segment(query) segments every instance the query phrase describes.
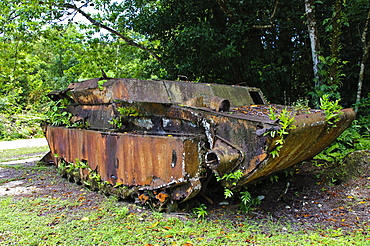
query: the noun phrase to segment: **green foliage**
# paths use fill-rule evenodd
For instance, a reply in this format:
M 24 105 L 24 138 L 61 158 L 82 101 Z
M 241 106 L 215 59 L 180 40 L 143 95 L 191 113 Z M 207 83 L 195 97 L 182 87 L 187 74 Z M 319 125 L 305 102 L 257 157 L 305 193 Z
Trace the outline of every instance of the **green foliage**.
M 52 125 L 55 126 L 59 126 L 63 125 L 66 126 L 70 126 L 71 124 L 70 120 L 72 115 L 72 114 L 66 111 L 65 110 L 68 103 L 68 99 L 62 99 L 64 100 L 52 101 L 49 104 L 50 108 L 51 109 L 46 112 L 46 121 Z
M 343 108 L 339 104 L 340 99 L 333 101 L 329 100 L 329 95 L 323 95 L 323 96 L 320 100 L 320 108 L 325 111 L 324 112 L 326 117 L 326 122 L 332 126 L 332 127 L 336 127 L 335 123 L 340 120 L 340 116 L 343 112 L 339 111 Z
M 231 185 L 236 185 L 236 182 L 243 176 L 243 172 L 241 170 L 237 170 L 237 171 L 226 174 L 224 174 L 221 178 L 220 176 L 216 176 L 216 179 L 218 182 L 222 180 L 231 181 Z
M 293 110 L 300 114 L 303 114 L 310 113 L 309 101 L 308 99 L 298 99 L 297 101 L 292 103 Z M 270 111 L 271 113 L 271 108 Z
M 349 105 L 354 99 L 359 58 L 362 54 L 360 32 L 365 23 L 369 6 L 367 1 L 351 1 L 336 12 L 334 2 L 317 3 L 319 34 L 322 41 L 321 64 L 321 82 L 317 88 L 313 88 L 312 67 L 310 60 L 310 49 L 301 1 L 279 2 L 275 13 L 274 2 L 258 0 L 252 3 L 247 1 L 227 2 L 223 9 L 218 1 L 208 0 L 204 1 L 198 0 L 184 2 L 164 1 L 141 1 L 131 0 L 119 2 L 103 1 L 92 1 L 90 5 L 100 12 L 91 13 L 92 18 L 103 23 L 134 42 L 125 42 L 115 34 L 100 32 L 101 29 L 88 23 L 73 24 L 74 10 L 67 9 L 64 1 L 29 1 L 23 2 L 7 0 L 0 3 L 2 9 L 0 21 L 0 59 L 0 112 L 10 115 L 32 109 L 39 112 L 46 100 L 44 95 L 51 90 L 65 88 L 68 83 L 94 77 L 101 77 L 101 68 L 110 77 L 154 78 L 159 79 L 167 78 L 176 79 L 178 74 L 183 74 L 194 80 L 205 82 L 233 84 L 248 80 L 248 85 L 261 87 L 271 102 L 287 104 L 296 98 L 305 97 L 310 91 L 314 93 L 318 102 L 318 97 L 328 93 L 333 98 L 340 98 L 339 90 L 342 89 L 343 102 Z M 364 92 L 368 93 L 366 78 L 370 78 L 365 73 Z M 153 51 L 160 59 L 156 59 L 146 51 Z M 70 3 L 82 6 L 82 1 L 75 1 Z M 347 25 L 360 28 L 359 32 L 354 28 L 345 28 Z M 81 6 L 81 10 L 89 12 L 87 8 Z M 147 50 L 136 47 L 146 46 Z
M 141 115 L 136 108 L 130 107 L 120 107 L 116 109 L 118 110 L 117 111 L 121 114 L 119 115 L 126 116 L 141 116 Z
M 123 125 L 122 118 L 120 117 L 116 118 L 112 118 L 109 122 L 109 123 L 117 128 L 121 128 Z
M 225 187 L 224 188 L 224 195 L 225 199 L 230 198 L 232 198 L 234 194 L 233 191 L 232 192 L 229 188 Z
M 26 138 L 38 138 L 44 136 L 40 125 L 45 118 L 44 115 L 34 111 L 27 112 L 16 114 L 0 114 L 0 140 L 10 140 Z
M 251 194 L 247 191 L 243 191 L 241 192 L 240 193 L 240 198 L 241 202 L 239 205 L 241 209 L 244 213 L 249 213 L 251 212 L 253 208 L 258 207 L 261 203 L 261 197 L 258 197 L 252 198 Z
M 357 114 L 357 117 L 358 125 L 362 126 L 357 130 L 363 135 L 369 136 L 370 132 L 370 93 L 365 97 L 363 97 L 358 106 L 359 106 L 359 110 Z
M 77 121 L 70 125 L 72 127 L 82 129 L 86 129 L 90 127 L 90 124 L 87 122 L 81 121 Z
M 124 121 L 125 117 L 129 117 L 144 116 L 136 108 L 132 107 L 118 107 L 117 110 L 119 114 L 119 116 L 117 116 L 111 119 L 109 122 L 111 124 L 115 127 L 119 129 L 120 128 L 124 125 Z
M 227 181 L 227 185 L 230 186 L 235 186 L 237 185 L 237 181 L 243 176 L 243 172 L 241 170 L 237 170 L 237 171 L 226 174 L 225 174 L 221 177 L 217 175 L 216 176 L 216 180 L 219 182 L 223 180 Z M 224 187 L 224 195 L 226 199 L 229 198 L 233 197 L 234 194 L 232 190 L 231 191 L 228 187 Z
M 356 119 L 350 127 L 341 134 L 332 144 L 319 154 L 313 158 L 317 160 L 322 160 L 327 162 L 338 163 L 342 162 L 347 155 L 355 151 L 360 150 L 370 150 L 370 132 L 364 132 L 364 134 L 361 134 L 361 129 L 362 127 Z
M 192 210 L 192 212 L 196 215 L 198 219 L 204 219 L 208 214 L 207 208 L 204 204 L 200 204 L 198 207 L 194 207 Z
M 252 198 L 251 194 L 247 191 L 240 191 L 242 192 L 237 191 L 238 195 L 239 198 L 241 202 L 239 205 L 242 211 L 246 213 L 248 213 L 254 208 L 260 204 L 261 202 L 260 198 Z M 224 180 L 228 182 L 227 185 L 231 187 L 235 186 L 237 185 L 237 181 L 243 176 L 243 172 L 241 170 L 237 170 L 237 171 L 227 174 L 225 174 L 221 177 L 216 175 L 216 179 L 218 182 Z M 232 191 L 232 189 L 228 187 L 224 187 L 224 195 L 225 199 L 232 198 L 234 195 L 234 191 Z
M 274 159 L 277 156 L 279 156 L 279 152 L 283 146 L 284 142 L 285 142 L 284 137 L 289 134 L 289 130 L 297 128 L 296 127 L 296 126 L 292 124 L 295 122 L 294 117 L 291 112 L 290 112 L 285 108 L 277 115 L 274 109 L 270 106 L 269 111 L 270 111 L 269 115 L 270 119 L 274 120 L 279 119 L 280 130 L 271 131 L 267 132 L 266 135 L 268 134 L 273 138 L 275 139 L 275 143 L 274 141 L 276 147 L 272 150 L 271 149 L 270 153 Z
M 277 175 L 271 175 L 269 178 L 272 183 L 277 183 L 279 179 L 279 176 Z

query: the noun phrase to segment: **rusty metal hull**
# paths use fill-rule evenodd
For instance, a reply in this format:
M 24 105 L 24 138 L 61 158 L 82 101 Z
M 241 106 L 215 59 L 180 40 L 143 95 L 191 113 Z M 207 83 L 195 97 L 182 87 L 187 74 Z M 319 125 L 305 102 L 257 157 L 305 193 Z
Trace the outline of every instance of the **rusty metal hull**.
M 88 163 L 90 169 L 97 172 L 101 177 L 102 181 L 114 186 L 136 187 L 137 193 L 141 201 L 146 201 L 151 190 L 162 203 L 163 197 L 169 197 L 173 200 L 184 201 L 196 195 L 202 188 L 205 178 L 212 173 L 221 176 L 240 170 L 243 174 L 236 184 L 226 182 L 222 185 L 237 189 L 248 183 L 289 167 L 316 155 L 337 138 L 351 123 L 355 116 L 352 109 L 343 109 L 335 128 L 327 123 L 325 113 L 320 110 L 297 111 L 293 108 L 279 105 L 267 105 L 261 91 L 257 88 L 206 84 L 172 81 L 147 81 L 127 79 L 112 79 L 98 86 L 99 78 L 71 85 L 65 90 L 53 93 L 49 96 L 56 99 L 65 98 L 71 101 L 65 110 L 72 114 L 70 120 L 73 127 L 61 127 L 47 126 L 46 135 L 52 154 L 59 157 L 53 159 L 57 163 L 83 161 Z M 284 143 L 277 156 L 271 155 L 279 138 L 266 134 L 280 129 L 279 121 L 270 119 L 268 112 L 271 106 L 279 112 L 283 109 L 288 111 L 294 119 L 294 126 L 284 138 Z M 76 124 L 86 128 L 77 129 Z
M 159 189 L 168 188 L 175 185 L 197 181 L 201 178 L 202 168 L 199 164 L 203 162 L 202 157 L 203 148 L 200 144 L 201 140 L 201 136 L 183 136 L 179 137 L 173 136 L 139 135 L 135 134 L 113 133 L 98 131 L 74 129 L 59 127 L 48 126 L 46 130 L 46 137 L 49 141 L 49 146 L 57 164 L 61 161 L 73 163 L 77 160 L 88 163 L 89 167 L 100 175 L 103 182 L 108 182 L 112 185 L 120 184 L 130 187 L 139 187 L 142 189 Z M 193 194 L 199 192 L 199 190 L 192 190 Z M 186 196 L 194 195 L 189 192 Z
M 328 143 L 332 143 L 351 123 L 354 119 L 355 115 L 352 109 L 345 109 L 335 127 L 333 127 L 326 122 L 326 117 L 322 112 L 313 114 L 296 116 L 294 124 L 296 128 L 291 130 L 285 139 L 285 143 L 279 152 L 279 156 L 273 157 L 267 153 L 275 146 L 274 140 L 270 140 L 270 142 L 265 153 L 264 153 L 256 157 L 261 161 L 258 165 L 252 162 L 249 163 L 249 168 L 244 173 L 243 178 L 239 181 L 238 185 L 243 185 L 256 179 L 264 177 L 275 172 L 280 171 L 313 157 L 319 153 L 327 147 Z M 253 170 L 250 168 L 256 165 Z

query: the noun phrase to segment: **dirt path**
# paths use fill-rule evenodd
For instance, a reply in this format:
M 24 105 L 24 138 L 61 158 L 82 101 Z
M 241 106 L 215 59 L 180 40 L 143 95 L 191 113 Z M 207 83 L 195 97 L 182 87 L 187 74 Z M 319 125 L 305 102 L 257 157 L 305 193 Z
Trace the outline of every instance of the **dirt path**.
M 0 141 L 0 150 L 11 149 L 21 148 L 30 147 L 47 146 L 48 144 L 45 138 L 37 138 L 35 139 L 25 139 L 9 141 Z

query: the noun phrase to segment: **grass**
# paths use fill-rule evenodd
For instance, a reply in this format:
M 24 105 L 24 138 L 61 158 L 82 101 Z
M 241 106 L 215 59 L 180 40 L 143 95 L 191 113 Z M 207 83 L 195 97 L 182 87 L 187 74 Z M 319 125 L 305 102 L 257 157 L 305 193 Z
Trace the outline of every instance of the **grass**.
M 12 149 L 0 150 L 0 162 L 4 162 L 9 161 L 26 159 L 32 157 L 45 155 L 49 150 L 49 146 L 42 146 L 40 147 L 32 147 L 24 148 Z
M 179 245 L 183 246 L 200 245 L 337 245 L 370 245 L 370 229 L 367 225 L 353 232 L 345 232 L 338 229 L 309 229 L 298 231 L 292 226 L 266 219 L 259 221 L 253 220 L 242 214 L 235 214 L 232 220 L 222 219 L 222 215 L 217 216 L 216 220 L 209 216 L 201 220 L 197 219 L 195 214 L 163 214 L 139 208 L 133 205 L 117 201 L 114 197 L 107 198 L 100 201 L 91 201 L 93 206 L 85 206 L 89 199 L 85 197 L 85 192 L 82 188 L 79 192 L 78 198 L 62 194 L 55 195 L 51 194 L 38 196 L 32 194 L 20 196 L 0 196 L 0 245 L 7 245 L 147 245 Z M 18 169 L 39 174 L 45 176 L 49 167 L 38 165 L 31 166 L 17 165 L 1 165 L 0 167 Z M 6 151 L 9 159 L 12 155 L 25 156 L 41 152 L 37 147 L 20 150 L 8 150 L 1 153 L 1 158 Z M 5 181 L 0 184 L 11 181 L 4 177 Z
M 192 217 L 186 216 L 179 217 L 149 211 L 130 213 L 128 207 L 112 198 L 106 200 L 94 207 L 87 209 L 80 208 L 84 199 L 77 200 L 61 199 L 50 196 L 39 198 L 0 198 L 0 244 L 5 245 L 189 245 L 315 245 L 365 245 L 370 243 L 369 228 L 351 233 L 344 233 L 340 230 L 294 231 L 287 227 L 268 221 L 262 221 L 258 224 L 242 216 L 236 223 L 226 220 L 197 220 Z

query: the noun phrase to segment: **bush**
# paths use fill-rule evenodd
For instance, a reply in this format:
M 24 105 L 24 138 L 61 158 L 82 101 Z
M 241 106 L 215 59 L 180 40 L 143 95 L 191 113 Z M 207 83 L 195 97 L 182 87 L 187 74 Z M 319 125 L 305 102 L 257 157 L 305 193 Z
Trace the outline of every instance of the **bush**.
M 38 113 L 32 112 L 27 112 L 27 113 L 11 115 L 5 114 L 0 114 L 0 140 L 5 141 L 3 140 L 25 139 L 30 138 L 43 137 L 43 133 L 40 125 L 44 117 L 43 115 Z

